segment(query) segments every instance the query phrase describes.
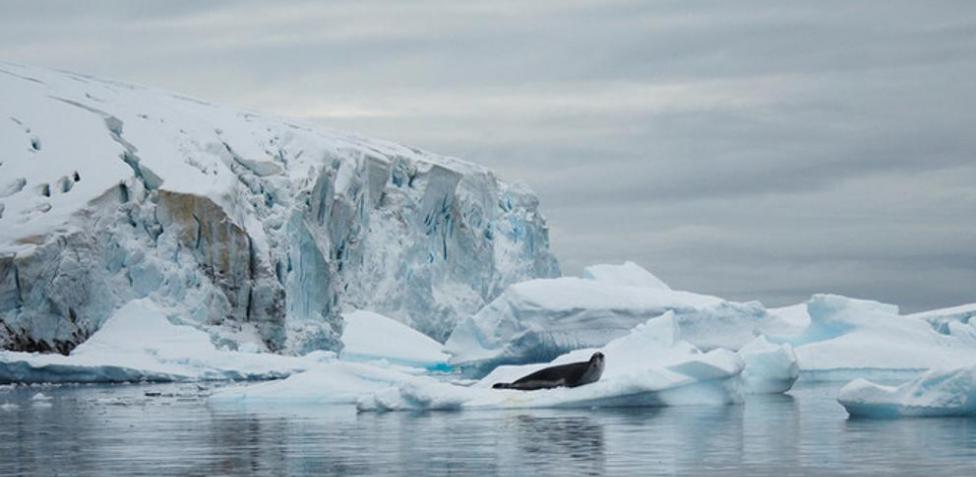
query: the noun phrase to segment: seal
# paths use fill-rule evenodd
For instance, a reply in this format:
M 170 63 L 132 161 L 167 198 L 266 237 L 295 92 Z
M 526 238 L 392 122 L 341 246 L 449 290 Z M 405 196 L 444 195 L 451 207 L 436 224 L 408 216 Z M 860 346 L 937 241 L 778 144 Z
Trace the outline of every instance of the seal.
M 511 383 L 497 383 L 491 386 L 495 389 L 513 389 L 526 391 L 553 388 L 562 386 L 575 387 L 595 382 L 599 380 L 603 372 L 605 365 L 604 355 L 600 352 L 596 352 L 591 357 L 589 361 L 572 363 L 544 368 L 521 378 Z

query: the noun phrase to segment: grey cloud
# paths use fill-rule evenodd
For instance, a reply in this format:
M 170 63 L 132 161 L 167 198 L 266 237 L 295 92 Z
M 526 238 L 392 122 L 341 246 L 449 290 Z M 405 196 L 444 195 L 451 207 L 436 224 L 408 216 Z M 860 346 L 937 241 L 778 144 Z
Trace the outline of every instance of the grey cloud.
M 537 190 L 552 227 L 552 243 L 570 274 L 595 261 L 636 260 L 678 287 L 780 306 L 821 290 L 892 301 L 909 310 L 976 301 L 976 151 L 976 85 L 976 4 L 966 1 L 829 1 L 801 4 L 770 0 L 686 2 L 681 1 L 421 2 L 97 1 L 5 1 L 0 19 L 0 57 L 176 90 L 191 95 L 292 117 L 324 127 L 347 129 L 481 162 Z

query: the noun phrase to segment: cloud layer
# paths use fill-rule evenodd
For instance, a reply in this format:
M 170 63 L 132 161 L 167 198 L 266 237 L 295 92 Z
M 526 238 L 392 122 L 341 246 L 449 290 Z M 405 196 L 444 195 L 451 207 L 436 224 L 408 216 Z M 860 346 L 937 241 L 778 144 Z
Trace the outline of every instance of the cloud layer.
M 634 259 L 677 287 L 777 305 L 802 301 L 813 292 L 828 291 L 898 303 L 907 311 L 976 301 L 976 81 L 976 2 L 827 1 L 798 5 L 775 1 L 723 2 L 634 1 L 470 2 L 244 2 L 6 1 L 0 20 L 0 57 L 145 84 L 304 120 L 325 127 L 353 130 L 484 163 L 508 179 L 526 182 L 539 193 L 552 228 L 552 243 L 568 274 L 589 263 Z

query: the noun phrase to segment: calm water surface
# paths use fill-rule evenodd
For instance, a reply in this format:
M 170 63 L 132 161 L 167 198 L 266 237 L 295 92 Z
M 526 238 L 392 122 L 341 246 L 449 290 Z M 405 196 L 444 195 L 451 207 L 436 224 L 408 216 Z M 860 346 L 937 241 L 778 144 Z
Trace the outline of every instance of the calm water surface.
M 738 406 L 611 410 L 457 412 L 358 414 L 348 408 L 277 407 L 254 409 L 210 409 L 204 401 L 209 389 L 186 384 L 144 386 L 0 387 L 0 475 L 284 475 L 720 475 L 976 475 L 976 419 L 926 419 L 883 421 L 848 420 L 842 407 L 835 403 L 836 385 L 799 385 L 789 395 L 753 398 Z M 31 399 L 40 391 L 51 398 L 45 401 Z

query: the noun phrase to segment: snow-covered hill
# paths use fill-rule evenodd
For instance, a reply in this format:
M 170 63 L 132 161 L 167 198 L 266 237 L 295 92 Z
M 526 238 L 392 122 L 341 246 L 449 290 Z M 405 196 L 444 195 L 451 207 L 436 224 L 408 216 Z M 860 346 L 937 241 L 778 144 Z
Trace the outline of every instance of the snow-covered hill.
M 338 347 L 343 307 L 378 310 L 443 342 L 458 319 L 471 315 L 515 281 L 559 275 L 537 199 L 526 187 L 502 183 L 490 171 L 470 163 L 356 135 L 315 130 L 275 118 L 228 108 L 173 94 L 73 74 L 0 62 L 0 349 L 67 352 L 90 336 L 116 309 L 133 299 L 149 297 L 176 321 L 199 325 L 225 344 L 294 353 Z

